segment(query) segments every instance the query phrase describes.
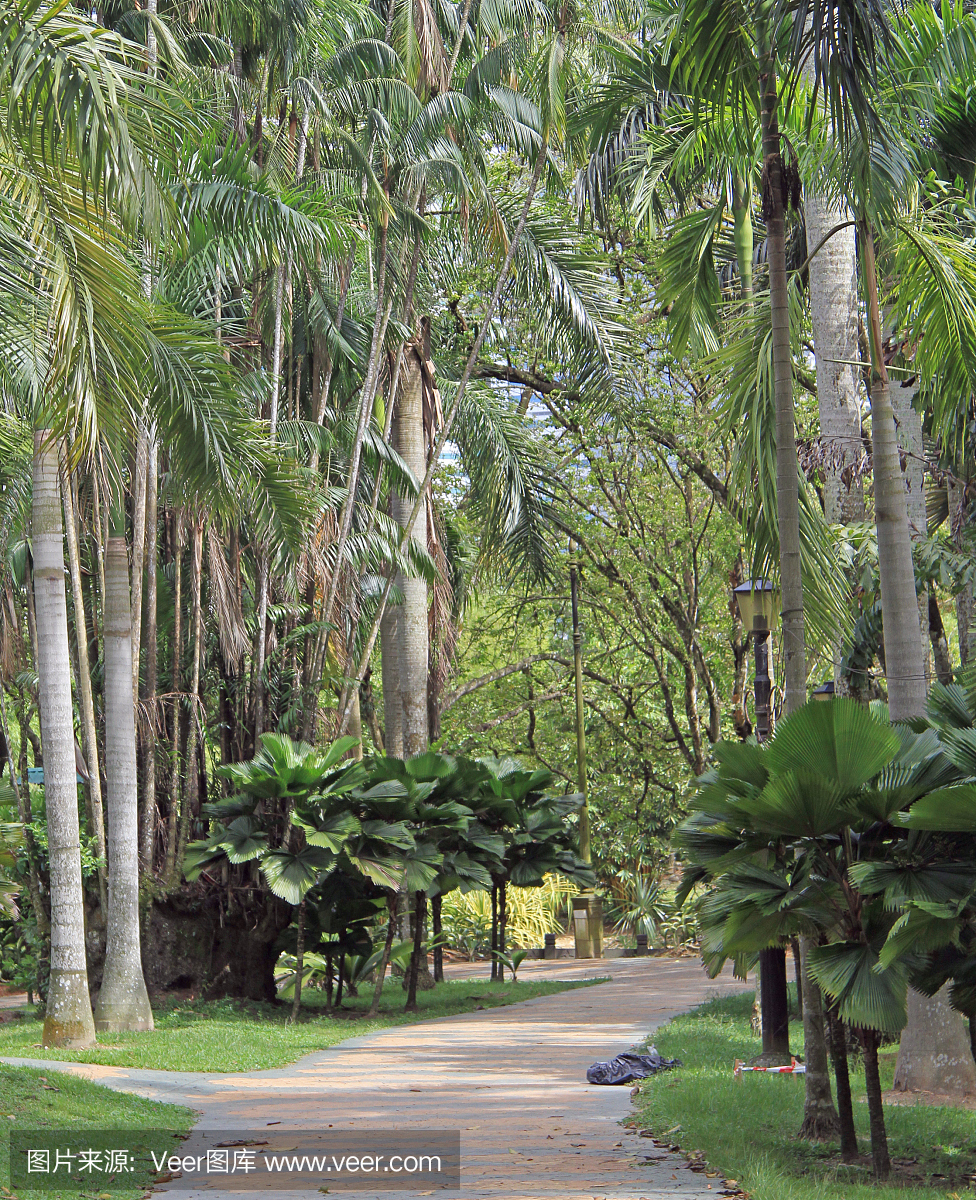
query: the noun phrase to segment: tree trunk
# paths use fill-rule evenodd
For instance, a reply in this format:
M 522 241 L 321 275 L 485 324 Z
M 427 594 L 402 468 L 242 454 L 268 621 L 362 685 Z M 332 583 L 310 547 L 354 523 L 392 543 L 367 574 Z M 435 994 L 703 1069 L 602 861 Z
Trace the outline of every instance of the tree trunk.
M 300 1012 L 301 1002 L 302 982 L 304 966 L 305 920 L 306 905 L 304 896 L 299 905 L 297 921 L 296 966 L 294 997 L 291 1015 L 291 1022 L 297 1021 Z
M 862 454 L 860 399 L 858 389 L 858 302 L 855 228 L 850 225 L 833 233 L 809 262 L 809 284 L 812 328 L 816 361 L 816 382 L 821 439 L 826 455 L 824 494 L 825 517 L 829 523 L 847 525 L 864 519 L 865 511 L 862 476 L 854 469 Z M 811 254 L 830 231 L 850 219 L 849 212 L 816 193 L 808 193 L 804 201 L 808 249 Z
M 39 708 L 44 757 L 51 907 L 51 957 L 49 990 L 42 1040 L 45 1047 L 85 1048 L 96 1040 L 88 989 L 70 670 L 58 453 L 52 430 L 34 430 L 32 517 L 33 576 L 38 633 L 37 658 Z
M 954 681 L 954 675 L 947 638 L 934 586 L 931 582 L 924 590 L 923 596 L 927 598 L 928 626 L 936 677 L 941 684 L 948 686 Z
M 976 1094 L 976 1068 L 971 1051 L 965 1018 L 949 1005 L 947 984 L 936 996 L 929 998 L 910 988 L 908 996 L 908 1023 L 902 1033 L 894 1081 L 894 1090 L 935 1092 L 960 1097 Z
M 815 1141 L 832 1140 L 839 1134 L 840 1122 L 832 1099 L 821 992 L 807 970 L 807 958 L 810 948 L 814 943 L 810 936 L 800 938 L 800 958 L 803 1001 L 802 1006 L 806 1071 L 805 1084 L 804 1117 L 799 1133 L 800 1138 Z
M 444 981 L 443 960 L 443 947 L 441 942 L 442 926 L 442 895 L 439 893 L 431 899 L 432 923 L 432 933 L 434 942 L 433 957 L 433 977 L 436 984 Z
M 493 982 L 498 978 L 498 966 L 497 953 L 499 948 L 498 935 L 498 886 L 493 884 L 491 891 L 491 930 L 490 941 L 491 969 L 490 977 Z
M 384 742 L 386 754 L 391 757 L 403 758 L 403 739 L 399 665 L 400 654 L 399 637 L 399 617 L 401 610 L 399 605 L 391 605 L 386 608 L 381 624 L 381 650 L 382 684 L 384 708 Z
M 104 605 L 105 733 L 109 868 L 106 958 L 102 983 L 94 1015 L 96 1029 L 101 1031 L 152 1030 L 154 1025 L 142 969 L 140 944 L 138 806 L 135 721 L 132 688 L 133 682 L 128 552 L 124 532 L 124 515 L 120 507 L 113 521 L 115 527 L 106 547 L 106 591 Z
M 147 741 L 144 749 L 145 773 L 140 826 L 140 857 L 143 871 L 151 875 L 153 869 L 156 816 L 156 750 L 159 726 L 156 711 L 156 699 L 158 675 L 158 626 L 157 621 L 158 599 L 157 570 L 158 538 L 158 445 L 153 437 L 150 443 L 147 473 L 146 620 L 146 702 L 149 713 L 149 728 Z
M 404 600 L 399 619 L 400 647 L 400 688 L 403 736 L 403 756 L 409 758 L 424 753 L 428 747 L 427 683 L 429 661 L 427 584 L 421 576 L 411 574 L 402 579 Z M 427 467 L 423 411 L 423 383 L 419 350 L 413 346 L 408 349 L 398 411 L 399 452 L 417 479 L 424 479 Z M 414 526 L 408 530 L 408 536 L 422 549 L 427 549 L 427 522 L 426 505 L 420 505 Z M 409 520 L 410 504 L 403 503 L 403 517 Z
M 830 1051 L 837 1089 L 837 1104 L 842 1162 L 849 1163 L 855 1162 L 859 1155 L 851 1089 L 847 1048 L 847 1036 L 845 1023 L 839 1018 L 835 1006 L 830 1006 L 827 1011 Z
M 187 841 L 190 822 L 199 794 L 199 774 L 198 753 L 200 729 L 199 694 L 202 659 L 203 626 L 202 617 L 202 568 L 203 528 L 202 517 L 194 520 L 192 544 L 191 611 L 192 660 L 189 699 L 189 718 L 186 765 L 187 784 L 183 807 L 180 814 L 179 831 L 177 846 L 176 869 L 179 870 Z
M 100 861 L 98 869 L 99 895 L 103 912 L 107 911 L 107 862 L 103 805 L 87 629 L 86 608 L 83 595 L 80 553 L 70 470 L 66 455 L 62 452 L 61 464 L 62 470 L 61 478 L 70 574 L 75 617 L 78 664 L 78 694 L 82 744 L 89 776 L 87 784 L 91 818 L 94 828 L 97 853 Z
M 132 528 L 131 601 L 131 683 L 134 707 L 138 708 L 139 698 L 143 582 L 145 558 L 146 506 L 148 455 L 148 436 L 145 424 L 141 421 L 137 435 L 132 502 Z
M 768 209 L 766 216 L 772 334 L 773 383 L 775 406 L 777 484 L 777 513 L 780 550 L 780 576 L 786 712 L 791 714 L 806 703 L 806 666 L 799 524 L 798 470 L 795 435 L 786 248 L 781 149 L 777 109 L 777 86 L 774 54 L 765 30 L 762 35 L 763 47 L 761 114 L 763 151 Z
M 890 717 L 892 721 L 907 721 L 924 715 L 926 696 L 926 675 L 922 652 L 905 485 L 901 467 L 887 370 L 885 366 L 872 227 L 862 220 L 861 237 L 872 360 L 872 432 L 878 553 Z
M 386 972 L 389 962 L 397 925 L 397 915 L 398 896 L 397 892 L 387 890 L 388 924 L 383 954 L 377 970 L 377 976 L 373 997 L 368 1014 L 369 1018 L 377 1015 L 378 1009 L 384 985 Z
M 426 904 L 425 894 L 418 890 L 415 894 L 414 925 L 414 939 L 410 965 L 408 993 L 404 1011 L 409 1012 L 417 1011 L 416 997 L 420 970 L 420 961 L 423 954 L 423 939 Z
M 878 1034 L 873 1030 L 861 1030 L 860 1035 L 862 1044 L 865 1070 L 865 1082 L 871 1134 L 871 1143 L 874 1174 L 879 1181 L 885 1181 L 890 1173 L 890 1160 L 885 1127 L 878 1061 Z
M 759 951 L 762 1024 L 762 1054 L 753 1060 L 753 1065 L 771 1066 L 789 1064 L 791 1057 L 789 1042 L 789 1012 L 786 982 L 785 949 L 775 946 Z
M 180 754 L 181 697 L 182 681 L 182 585 L 183 520 L 181 514 L 175 512 L 172 517 L 173 570 L 173 622 L 171 676 L 172 710 L 172 750 L 169 805 L 164 873 L 170 887 L 176 884 L 176 857 L 181 789 Z

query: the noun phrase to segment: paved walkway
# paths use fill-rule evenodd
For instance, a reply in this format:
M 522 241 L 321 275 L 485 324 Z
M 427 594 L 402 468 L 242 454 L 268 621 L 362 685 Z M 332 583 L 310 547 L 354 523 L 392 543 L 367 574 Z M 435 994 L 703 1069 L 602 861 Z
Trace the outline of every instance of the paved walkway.
M 461 1129 L 462 1190 L 446 1194 L 459 1200 L 707 1200 L 717 1195 L 722 1183 L 686 1169 L 683 1157 L 667 1154 L 617 1124 L 630 1112 L 629 1087 L 588 1086 L 584 1075 L 588 1064 L 626 1050 L 671 1017 L 712 995 L 742 988 L 731 976 L 709 982 L 697 960 L 646 958 L 583 962 L 564 960 L 522 965 L 523 978 L 611 976 L 611 982 L 492 1010 L 448 1017 L 353 1038 L 284 1069 L 237 1074 L 178 1073 L 34 1060 L 1 1061 L 67 1071 L 116 1089 L 189 1106 L 202 1114 L 193 1140 L 211 1130 L 256 1129 L 279 1123 L 282 1129 Z M 257 1194 L 190 1190 L 176 1181 L 161 1189 L 174 1199 Z M 392 1200 L 392 1192 L 356 1191 L 363 1200 L 376 1195 Z

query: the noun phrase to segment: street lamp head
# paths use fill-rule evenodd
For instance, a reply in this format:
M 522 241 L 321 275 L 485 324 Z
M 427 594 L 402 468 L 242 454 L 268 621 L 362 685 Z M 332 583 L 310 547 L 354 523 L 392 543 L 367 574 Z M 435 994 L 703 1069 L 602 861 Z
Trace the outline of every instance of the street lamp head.
M 773 630 L 778 622 L 780 606 L 780 590 L 768 579 L 746 580 L 734 589 L 734 593 L 741 619 L 747 631 L 760 630 Z
M 832 699 L 835 694 L 835 686 L 833 680 L 827 680 L 812 691 L 812 699 L 819 701 L 824 701 Z

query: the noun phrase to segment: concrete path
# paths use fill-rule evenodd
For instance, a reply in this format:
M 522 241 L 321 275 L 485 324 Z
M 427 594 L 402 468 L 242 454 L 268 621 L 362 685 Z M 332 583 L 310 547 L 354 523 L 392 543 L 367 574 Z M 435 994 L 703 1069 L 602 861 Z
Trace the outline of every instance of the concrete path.
M 522 965 L 523 978 L 611 976 L 611 982 L 488 1011 L 443 1018 L 354 1038 L 283 1069 L 239 1074 L 176 1073 L 36 1060 L 2 1059 L 7 1063 L 67 1071 L 120 1090 L 188 1106 L 202 1113 L 193 1141 L 212 1130 L 295 1129 L 306 1130 L 461 1129 L 462 1190 L 445 1194 L 464 1200 L 705 1200 L 718 1195 L 723 1183 L 688 1170 L 681 1156 L 667 1154 L 618 1125 L 630 1111 L 629 1087 L 588 1086 L 585 1068 L 629 1048 L 674 1015 L 713 995 L 742 989 L 730 975 L 710 982 L 696 959 L 643 958 L 580 963 L 569 959 Z M 175 1199 L 258 1194 L 221 1189 L 189 1190 L 177 1180 L 161 1189 Z M 358 1190 L 358 1197 L 393 1197 L 396 1193 Z M 315 1194 L 276 1192 L 278 1196 Z

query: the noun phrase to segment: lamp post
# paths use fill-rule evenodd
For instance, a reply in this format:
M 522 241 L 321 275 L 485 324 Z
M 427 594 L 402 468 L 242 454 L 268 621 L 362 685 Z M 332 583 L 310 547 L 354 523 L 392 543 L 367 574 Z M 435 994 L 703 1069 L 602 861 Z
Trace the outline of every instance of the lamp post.
M 575 543 L 571 540 L 569 544 L 570 562 L 570 590 L 574 660 L 578 790 L 584 796 L 579 816 L 579 855 L 588 866 L 592 862 L 587 792 L 587 781 L 582 660 L 582 641 L 579 617 L 578 590 L 578 568 L 575 556 Z M 576 958 L 602 958 L 603 944 L 603 919 L 601 898 L 591 891 L 585 891 L 574 898 L 572 908 Z
M 772 682 L 769 671 L 769 652 L 770 636 L 778 616 L 779 604 L 779 591 L 769 580 L 747 580 L 733 590 L 743 624 L 753 637 L 755 662 L 755 708 L 757 741 L 762 743 L 769 739 L 771 729 L 771 700 Z
M 761 744 L 768 740 L 771 732 L 771 703 L 772 681 L 769 668 L 769 651 L 771 634 L 779 614 L 780 591 L 768 579 L 747 580 L 733 590 L 743 625 L 753 635 L 755 663 L 755 724 L 757 741 Z M 790 1061 L 788 996 L 787 992 L 785 950 L 782 946 L 771 946 L 759 951 L 760 1006 L 762 1021 L 762 1053 L 752 1064 L 765 1066 L 780 1065 Z

